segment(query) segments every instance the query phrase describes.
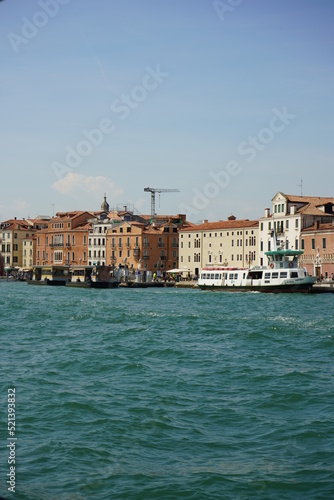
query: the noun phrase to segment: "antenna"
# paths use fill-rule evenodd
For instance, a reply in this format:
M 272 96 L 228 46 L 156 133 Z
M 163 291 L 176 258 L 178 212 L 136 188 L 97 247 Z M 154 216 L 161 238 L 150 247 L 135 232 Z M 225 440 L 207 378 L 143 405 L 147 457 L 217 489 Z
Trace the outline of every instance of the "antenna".
M 302 188 L 301 189 L 301 196 L 303 196 L 303 180 L 302 178 L 300 184 L 298 184 L 298 187 Z

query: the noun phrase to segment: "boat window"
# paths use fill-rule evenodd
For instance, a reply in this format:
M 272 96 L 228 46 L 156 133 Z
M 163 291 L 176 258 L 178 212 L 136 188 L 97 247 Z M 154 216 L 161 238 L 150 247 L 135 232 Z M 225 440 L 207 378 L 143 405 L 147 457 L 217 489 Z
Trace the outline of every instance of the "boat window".
M 279 275 L 279 273 L 277 272 L 273 272 L 272 275 L 273 280 L 274 279 L 278 279 Z
M 263 272 L 261 271 L 250 271 L 248 275 L 248 278 L 251 279 L 262 279 Z
M 201 274 L 201 279 L 206 279 L 206 274 L 204 273 Z
M 287 272 L 280 272 L 280 278 L 287 278 Z
M 291 278 L 298 278 L 298 272 L 291 272 Z
M 238 274 L 236 272 L 234 275 L 234 279 L 237 279 L 238 278 Z
M 222 279 L 222 274 L 220 273 L 219 275 L 219 279 Z
M 215 279 L 219 279 L 219 275 L 217 272 L 215 275 Z
M 234 275 L 233 274 L 232 272 L 230 275 L 229 273 L 229 279 L 232 280 L 233 280 Z
M 271 274 L 269 273 L 265 273 L 265 274 L 264 278 L 266 279 L 270 279 Z
M 214 273 L 211 273 L 211 279 L 214 279 Z

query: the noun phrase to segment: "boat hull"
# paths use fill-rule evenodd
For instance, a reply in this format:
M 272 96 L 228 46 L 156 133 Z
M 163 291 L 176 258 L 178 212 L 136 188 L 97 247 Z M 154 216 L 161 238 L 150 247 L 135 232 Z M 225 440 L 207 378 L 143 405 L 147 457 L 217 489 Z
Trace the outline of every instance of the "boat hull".
M 101 281 L 95 282 L 97 281 L 91 281 L 90 283 L 90 287 L 93 288 L 103 289 L 112 288 L 117 288 L 119 284 L 117 281 Z
M 310 293 L 312 290 L 312 284 L 308 283 L 301 283 L 297 284 L 288 284 L 265 286 L 261 285 L 247 286 L 232 286 L 202 285 L 198 285 L 199 288 L 203 290 L 217 291 L 236 292 L 250 292 L 273 293 Z

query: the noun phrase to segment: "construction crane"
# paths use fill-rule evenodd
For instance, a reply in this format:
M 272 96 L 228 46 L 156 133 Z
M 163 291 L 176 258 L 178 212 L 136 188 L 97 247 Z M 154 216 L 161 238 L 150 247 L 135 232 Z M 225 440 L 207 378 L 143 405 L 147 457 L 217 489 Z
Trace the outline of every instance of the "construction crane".
M 151 214 L 153 218 L 156 215 L 155 210 L 155 193 L 170 192 L 179 192 L 179 190 L 177 189 L 170 189 L 152 188 L 148 187 L 143 189 L 146 192 L 150 192 L 151 194 Z

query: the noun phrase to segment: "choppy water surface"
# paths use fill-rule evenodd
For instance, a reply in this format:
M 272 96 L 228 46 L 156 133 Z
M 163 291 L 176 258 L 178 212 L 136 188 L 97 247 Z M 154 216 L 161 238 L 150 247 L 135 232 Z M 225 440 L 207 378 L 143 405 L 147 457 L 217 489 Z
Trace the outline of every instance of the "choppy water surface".
M 333 364 L 334 337 L 333 314 L 334 295 L 284 295 L 215 293 L 192 290 L 150 289 L 87 290 L 29 286 L 24 283 L 1 283 L 0 288 L 0 364 L 1 401 L 0 495 L 17 500 L 148 499 L 334 499 L 334 425 Z M 7 389 L 16 387 L 16 494 L 7 492 L 8 455 L 7 440 Z

